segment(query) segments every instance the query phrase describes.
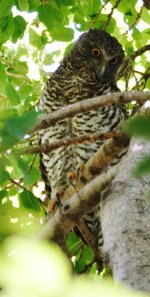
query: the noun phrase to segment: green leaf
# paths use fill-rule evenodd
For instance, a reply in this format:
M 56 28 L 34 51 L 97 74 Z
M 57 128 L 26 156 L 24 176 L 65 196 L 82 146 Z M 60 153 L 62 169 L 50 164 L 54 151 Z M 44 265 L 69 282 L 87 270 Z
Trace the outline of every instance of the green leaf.
M 40 114 L 34 111 L 27 112 L 20 116 L 12 116 L 8 118 L 4 119 L 0 122 L 1 126 L 0 127 L 0 136 L 2 140 L 1 147 L 0 147 L 2 151 L 7 149 L 14 145 L 17 141 L 19 141 L 32 126 L 36 123 L 37 119 L 37 116 Z
M 14 151 L 12 149 L 11 154 L 8 155 L 8 158 L 10 162 L 12 169 L 11 173 L 11 177 L 12 179 L 16 179 L 23 178 L 26 174 L 28 170 L 28 165 L 23 158 L 24 157 L 22 157 Z
M 28 0 L 18 0 L 18 5 L 21 11 L 28 11 L 29 9 L 29 5 Z
M 63 0 L 62 2 L 64 6 L 74 6 L 75 4 L 75 0 Z
M 22 16 L 16 16 L 14 19 L 14 31 L 12 37 L 13 42 L 15 43 L 20 36 L 21 38 L 26 28 L 27 23 L 26 22 Z
M 148 10 L 144 7 L 143 7 L 141 19 L 145 22 L 150 25 L 150 14 Z
M 51 53 L 46 55 L 44 60 L 44 64 L 48 65 L 49 64 L 53 63 L 54 62 L 53 58 L 54 60 L 54 57 L 58 57 L 60 55 L 61 51 L 59 50 L 57 50 Z
M 15 64 L 15 68 L 18 72 L 19 74 L 26 75 L 28 72 L 28 66 L 26 62 L 22 61 L 20 61 L 18 60 Z
M 0 18 L 2 18 L 10 14 L 12 7 L 14 4 L 14 0 L 6 0 L 8 1 L 4 0 L 1 0 L 0 3 Z
M 40 50 L 41 48 L 42 50 L 44 46 L 44 42 L 43 44 L 41 36 L 36 33 L 36 31 L 34 31 L 31 27 L 29 30 L 29 41 L 31 45 L 36 47 Z
M 8 192 L 5 190 L 1 190 L 0 193 L 0 200 L 1 200 L 6 197 L 7 197 Z
M 69 251 L 69 252 L 71 255 L 75 255 L 79 253 L 81 246 L 82 242 L 80 238 L 73 232 L 70 232 L 67 237 L 66 240 L 67 247 Z
M 135 173 L 136 177 L 140 178 L 141 177 L 145 174 L 146 174 L 150 173 L 150 156 L 147 156 L 143 158 L 138 164 L 135 170 L 134 171 L 134 175 Z
M 0 185 L 7 181 L 10 177 L 9 172 L 5 169 L 5 165 L 6 165 L 4 161 L 6 161 L 1 158 L 0 161 Z
M 114 29 L 116 25 L 116 22 L 114 18 L 111 18 L 111 19 L 108 26 L 107 30 L 111 35 L 114 31 Z
M 29 10 L 30 12 L 35 11 L 36 11 L 37 7 L 38 9 L 39 4 L 39 0 L 28 0 L 29 6 Z
M 87 25 L 84 19 L 83 14 L 78 13 L 80 12 L 75 12 L 74 15 L 74 21 L 75 25 L 78 30 L 84 30 L 82 31 L 86 30 L 87 26 Z M 80 28 L 77 28 L 77 25 L 80 25 Z
M 44 24 L 47 28 L 50 32 L 51 31 L 54 25 L 54 20 L 55 18 L 54 13 L 52 9 L 49 4 L 45 4 L 40 6 L 39 5 L 38 12 L 40 21 L 44 23 Z
M 18 91 L 19 96 L 23 99 L 28 98 L 33 91 L 33 87 L 30 85 L 24 85 L 20 87 Z
M 27 190 L 22 192 L 19 195 L 19 200 L 20 206 L 22 206 L 27 209 L 31 209 L 39 212 L 41 211 L 41 205 L 39 199 L 30 191 Z
M 32 168 L 24 177 L 24 185 L 26 186 L 30 186 L 38 182 L 41 176 L 41 175 L 40 171 L 36 168 Z
M 10 36 L 12 35 L 14 28 L 14 23 L 12 14 L 13 13 L 9 14 L 10 15 L 5 17 L 1 19 L 0 20 L 0 44 L 2 44 L 7 41 Z
M 92 14 L 98 13 L 98 11 L 100 7 L 100 1 L 98 0 L 93 0 L 89 1 L 85 0 L 82 0 L 80 3 L 80 4 L 83 9 L 84 15 L 87 16 L 94 15 Z
M 5 87 L 5 91 L 8 99 L 11 104 L 14 105 L 14 106 L 19 104 L 20 100 L 20 98 L 17 91 L 15 89 L 9 82 L 7 82 Z
M 74 35 L 74 30 L 70 28 L 66 28 L 61 26 L 59 27 L 60 26 L 56 26 L 55 29 L 54 29 L 51 31 L 51 35 L 54 40 L 65 41 L 63 42 L 71 41 L 73 39 Z
M 7 79 L 5 72 L 5 66 L 4 65 L 0 63 L 0 94 L 5 95 L 5 89 L 6 77 Z
M 64 52 L 64 57 L 69 53 L 70 53 L 71 50 L 73 46 L 73 43 L 70 43 L 66 48 Z
M 140 137 L 142 137 L 146 139 L 150 139 L 150 118 L 143 117 L 137 116 L 137 117 L 133 119 L 129 119 L 124 126 L 124 131 L 130 135 L 134 135 Z
M 88 265 L 92 262 L 94 258 L 93 253 L 90 247 L 88 246 L 86 246 L 82 254 L 82 261 L 87 265 Z

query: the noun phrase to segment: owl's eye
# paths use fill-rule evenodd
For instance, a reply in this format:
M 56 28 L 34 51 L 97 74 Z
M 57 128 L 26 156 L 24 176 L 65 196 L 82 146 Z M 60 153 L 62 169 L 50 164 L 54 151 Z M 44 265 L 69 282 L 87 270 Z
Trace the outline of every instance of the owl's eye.
M 95 57 L 97 57 L 101 55 L 101 50 L 97 48 L 93 48 L 92 51 L 92 55 Z
M 110 62 L 112 64 L 116 64 L 118 60 L 117 59 L 116 57 L 115 57 L 111 59 Z

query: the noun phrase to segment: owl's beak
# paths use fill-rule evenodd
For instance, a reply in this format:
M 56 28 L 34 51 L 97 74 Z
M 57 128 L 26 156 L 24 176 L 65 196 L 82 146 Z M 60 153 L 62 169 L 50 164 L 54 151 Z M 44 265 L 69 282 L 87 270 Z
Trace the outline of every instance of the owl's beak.
M 97 64 L 95 69 L 97 80 L 101 80 L 100 79 L 104 73 L 106 68 L 106 62 L 102 62 L 104 63 L 99 63 L 98 66 Z

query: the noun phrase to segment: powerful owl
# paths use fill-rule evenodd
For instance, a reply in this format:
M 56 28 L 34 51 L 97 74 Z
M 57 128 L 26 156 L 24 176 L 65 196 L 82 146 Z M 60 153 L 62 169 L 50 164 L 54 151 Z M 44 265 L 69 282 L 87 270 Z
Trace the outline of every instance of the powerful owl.
M 124 59 L 124 54 L 121 44 L 113 37 L 104 31 L 97 29 L 92 29 L 82 34 L 75 43 L 70 53 L 65 57 L 56 71 L 52 75 L 46 83 L 43 92 L 39 105 L 41 109 L 49 113 L 81 100 L 113 92 L 118 90 L 116 83 L 116 74 Z M 52 143 L 63 138 L 67 138 L 79 136 L 87 134 L 90 135 L 98 132 L 102 133 L 116 129 L 119 124 L 126 116 L 124 106 L 114 107 L 104 107 L 92 110 L 58 122 L 54 125 L 44 130 L 40 131 L 39 136 L 40 145 Z M 45 181 L 47 190 L 49 193 L 50 198 L 56 198 L 59 193 L 60 198 L 69 184 L 68 173 L 75 171 L 82 164 L 86 163 L 89 159 L 98 149 L 102 145 L 102 141 L 97 140 L 93 143 L 85 144 L 75 144 L 67 148 L 61 147 L 47 154 L 41 154 L 41 165 L 42 175 Z M 100 218 L 95 219 L 94 215 L 85 218 L 90 229 L 95 230 L 98 236 L 100 224 Z

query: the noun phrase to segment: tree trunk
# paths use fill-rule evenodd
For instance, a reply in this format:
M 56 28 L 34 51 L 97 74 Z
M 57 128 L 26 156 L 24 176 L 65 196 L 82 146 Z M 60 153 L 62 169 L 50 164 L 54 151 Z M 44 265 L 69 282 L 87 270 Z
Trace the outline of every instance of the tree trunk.
M 142 178 L 135 178 L 132 173 L 136 165 L 143 156 L 150 154 L 150 142 L 143 141 L 135 139 L 132 139 L 128 153 L 118 174 L 112 183 L 109 193 L 102 202 L 101 216 L 102 218 L 102 228 L 104 236 L 104 246 L 103 248 L 110 261 L 110 265 L 112 269 L 114 278 L 116 282 L 121 282 L 134 289 L 150 292 L 150 193 L 150 176 L 145 176 Z

